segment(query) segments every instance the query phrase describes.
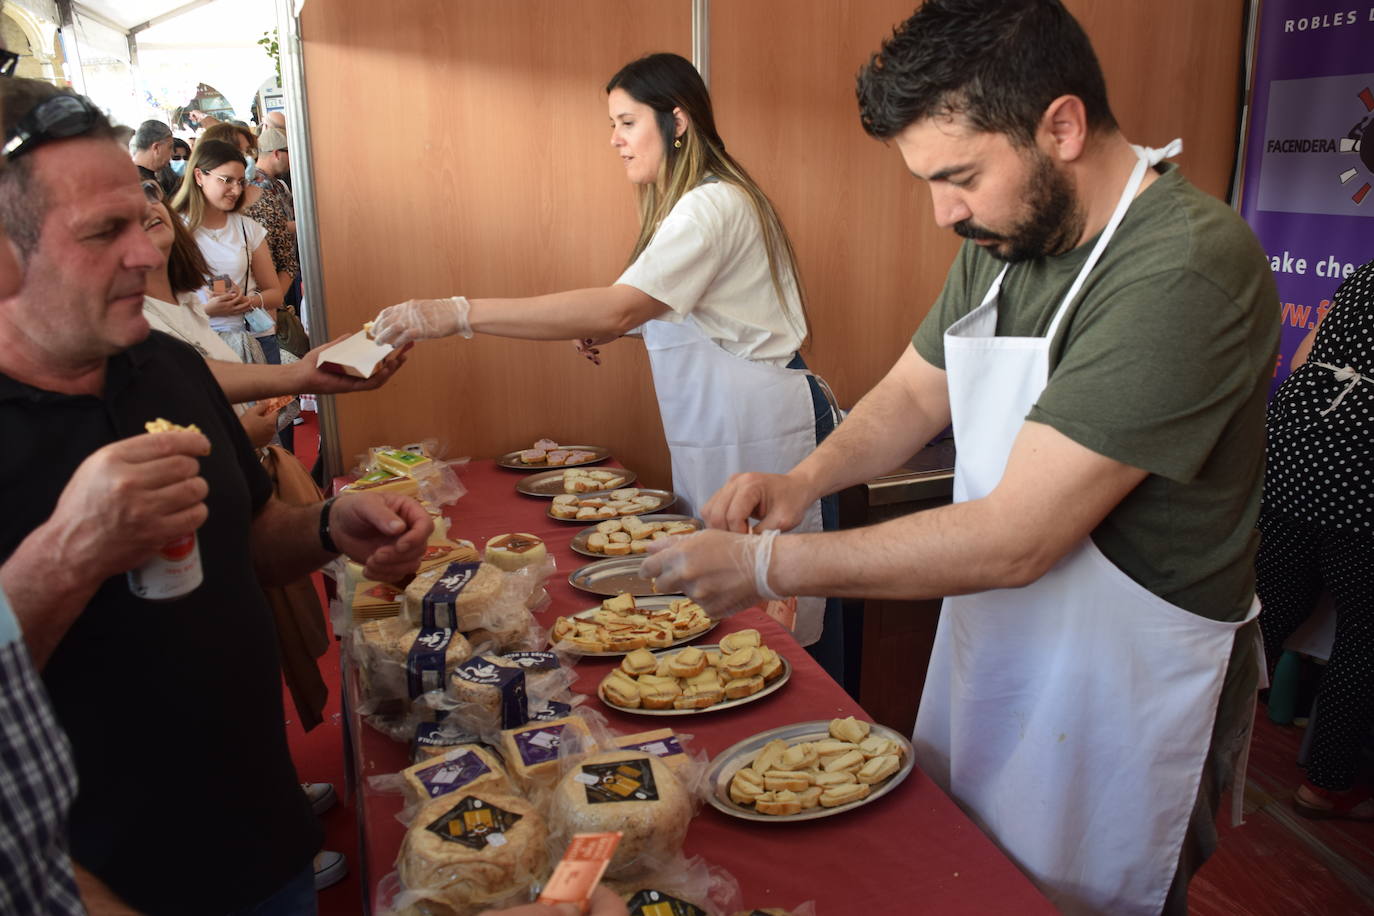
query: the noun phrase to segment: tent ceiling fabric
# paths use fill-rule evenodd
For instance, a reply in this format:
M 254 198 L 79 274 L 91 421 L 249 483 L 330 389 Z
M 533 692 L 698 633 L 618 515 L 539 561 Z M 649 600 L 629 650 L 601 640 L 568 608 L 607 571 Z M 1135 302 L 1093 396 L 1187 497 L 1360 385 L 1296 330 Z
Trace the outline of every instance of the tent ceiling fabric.
M 137 33 L 139 46 L 224 47 L 252 46 L 262 34 L 277 25 L 275 0 L 213 0 Z M 79 19 L 85 10 L 104 20 L 122 26 L 126 31 L 188 6 L 190 0 L 76 0 L 75 16 Z

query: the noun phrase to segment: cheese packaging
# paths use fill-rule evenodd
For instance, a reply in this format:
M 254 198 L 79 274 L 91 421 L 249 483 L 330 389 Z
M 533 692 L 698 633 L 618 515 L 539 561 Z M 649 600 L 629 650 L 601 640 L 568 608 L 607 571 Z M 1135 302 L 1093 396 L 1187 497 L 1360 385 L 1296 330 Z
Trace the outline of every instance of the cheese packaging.
M 461 633 L 450 630 L 422 630 L 397 617 L 364 621 L 355 631 L 355 654 L 360 667 L 362 684 L 366 698 L 373 701 L 402 698 L 414 698 L 422 693 L 443 688 L 446 673 L 471 656 L 471 647 Z
M 671 767 L 681 781 L 691 760 L 677 736 L 670 728 L 663 728 L 630 735 L 617 736 L 613 739 L 616 747 L 624 750 L 644 752 L 656 756 Z
M 526 724 L 528 706 L 525 672 L 520 665 L 497 656 L 482 655 L 472 658 L 453 669 L 448 689 L 449 695 L 460 705 L 456 711 L 460 720 L 474 724 L 480 731 L 515 728 Z
M 480 741 L 479 736 L 466 731 L 452 723 L 440 721 L 422 721 L 415 724 L 413 733 L 410 738 L 412 763 L 418 763 L 440 757 L 459 745 L 475 744 Z
M 416 763 L 401 772 L 407 804 L 421 804 L 443 795 L 480 787 L 508 795 L 512 790 L 504 768 L 493 753 L 475 744 L 467 744 L 449 748 L 439 756 Z
M 548 554 L 543 540 L 534 535 L 525 533 L 503 534 L 489 539 L 485 545 L 484 558 L 488 562 L 508 572 L 543 563 Z
M 402 600 L 402 616 L 414 625 L 449 626 L 466 632 L 489 625 L 500 603 L 503 581 L 502 572 L 494 566 L 469 562 L 458 562 L 430 568 L 417 575 L 406 588 Z
M 416 471 L 432 465 L 432 460 L 424 455 L 403 449 L 381 448 L 372 451 L 372 463 L 380 469 L 397 476 L 416 476 Z
M 553 785 L 557 780 L 559 768 L 559 753 L 566 736 L 574 735 L 584 742 L 591 738 L 584 720 L 578 715 L 569 715 L 560 719 L 530 723 L 522 727 L 501 731 L 501 750 L 509 772 L 519 788 L 527 792 L 536 787 Z
M 321 351 L 317 358 L 317 367 L 363 379 L 370 378 L 375 372 L 378 366 L 393 349 L 390 345 L 380 344 L 370 339 L 365 330 L 360 330 L 339 343 Z
M 422 806 L 405 834 L 398 858 L 398 876 L 406 890 L 395 902 L 397 911 L 407 905 L 432 903 L 450 908 L 445 910 L 422 908 L 419 912 L 470 913 L 505 902 L 515 895 L 523 893 L 542 876 L 547 862 L 545 818 L 526 800 L 480 787 L 469 791 L 443 795 Z
M 418 499 L 419 493 L 419 484 L 413 477 L 394 475 L 387 471 L 379 470 L 368 473 L 341 488 L 339 492 L 389 492 Z
M 576 833 L 621 831 L 622 841 L 606 871 L 609 877 L 621 879 L 642 873 L 679 855 L 693 812 L 692 800 L 668 765 L 654 755 L 638 751 L 613 751 L 589 755 L 579 760 L 562 777 L 555 789 L 549 810 L 551 833 L 556 843 Z
M 369 620 L 390 617 L 394 617 L 399 613 L 401 590 L 389 584 L 360 578 L 354 590 L 352 605 L 353 619 L 358 620 Z

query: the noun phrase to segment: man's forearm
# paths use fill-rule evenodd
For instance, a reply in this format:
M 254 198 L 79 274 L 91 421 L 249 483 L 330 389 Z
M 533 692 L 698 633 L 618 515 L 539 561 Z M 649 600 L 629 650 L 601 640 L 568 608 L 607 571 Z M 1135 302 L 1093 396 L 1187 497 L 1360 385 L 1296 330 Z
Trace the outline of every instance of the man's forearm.
M 90 916 L 139 916 L 138 911 L 128 906 L 102 881 L 73 860 L 72 864 L 81 900 Z
M 19 623 L 34 666 L 41 670 L 73 622 L 83 611 L 104 579 L 91 580 L 82 574 L 84 570 L 74 569 L 58 560 L 63 554 L 57 539 L 47 527 L 40 527 L 21 543 L 0 568 L 0 584 Z
M 253 561 L 260 583 L 265 586 L 285 585 L 319 569 L 337 555 L 325 551 L 319 538 L 321 505 L 290 506 L 273 497 L 254 520 L 251 537 Z
M 299 387 L 301 383 L 295 367 L 304 364 L 279 365 L 234 363 L 210 359 L 207 364 L 229 401 L 236 404 L 284 395 L 300 393 Z

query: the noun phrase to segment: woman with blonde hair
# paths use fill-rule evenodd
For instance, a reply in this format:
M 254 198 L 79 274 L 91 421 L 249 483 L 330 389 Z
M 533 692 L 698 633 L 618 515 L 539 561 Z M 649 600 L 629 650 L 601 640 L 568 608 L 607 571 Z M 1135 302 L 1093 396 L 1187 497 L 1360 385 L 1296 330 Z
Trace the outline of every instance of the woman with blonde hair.
M 839 416 L 826 386 L 807 371 L 798 351 L 808 335 L 803 296 L 791 242 L 770 200 L 727 150 L 717 131 L 708 90 L 690 62 L 675 54 L 653 54 L 626 65 L 607 84 L 612 146 L 639 193 L 640 231 L 626 269 L 613 285 L 520 299 L 466 299 L 412 300 L 384 310 L 373 325 L 376 339 L 388 343 L 479 333 L 526 339 L 581 339 L 585 351 L 595 360 L 595 346 L 639 329 L 649 354 L 677 492 L 685 512 L 697 513 L 732 474 L 746 471 L 787 472 L 813 449 Z M 800 599 L 793 628 L 803 646 L 815 642 L 822 628 L 820 599 Z M 797 531 L 822 530 L 821 504 L 816 503 Z
M 212 326 L 245 363 L 281 362 L 275 332 L 275 315 L 284 298 L 266 240 L 266 229 L 240 212 L 244 203 L 245 161 L 238 148 L 224 141 L 211 139 L 198 142 L 191 154 L 182 183 L 172 201 L 172 208 L 181 216 L 206 261 L 211 278 L 210 296 L 203 306 Z

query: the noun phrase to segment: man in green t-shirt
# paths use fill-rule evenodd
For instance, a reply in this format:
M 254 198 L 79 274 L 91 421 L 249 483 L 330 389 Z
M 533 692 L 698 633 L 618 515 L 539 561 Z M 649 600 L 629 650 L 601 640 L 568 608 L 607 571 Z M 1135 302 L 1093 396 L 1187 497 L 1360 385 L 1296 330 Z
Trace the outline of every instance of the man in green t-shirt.
M 1257 675 L 1253 625 L 1254 528 L 1263 469 L 1265 396 L 1278 340 L 1278 296 L 1261 247 L 1238 216 L 1122 136 L 1110 111 L 1100 69 L 1085 34 L 1057 0 L 928 0 L 886 43 L 858 78 L 861 119 L 870 135 L 895 142 L 909 171 L 930 186 L 936 220 L 966 238 L 934 307 L 895 366 L 813 454 L 786 475 L 739 474 L 705 506 L 709 531 L 666 545 L 643 568 L 663 590 L 684 590 L 718 616 L 779 594 L 904 598 L 947 597 L 914 740 L 917 758 L 1057 904 L 1067 909 L 1109 912 L 1185 912 L 1187 881 L 1216 843 L 1211 818 L 1249 727 Z M 959 450 L 955 504 L 854 531 L 781 537 L 811 501 L 896 467 L 952 421 Z

